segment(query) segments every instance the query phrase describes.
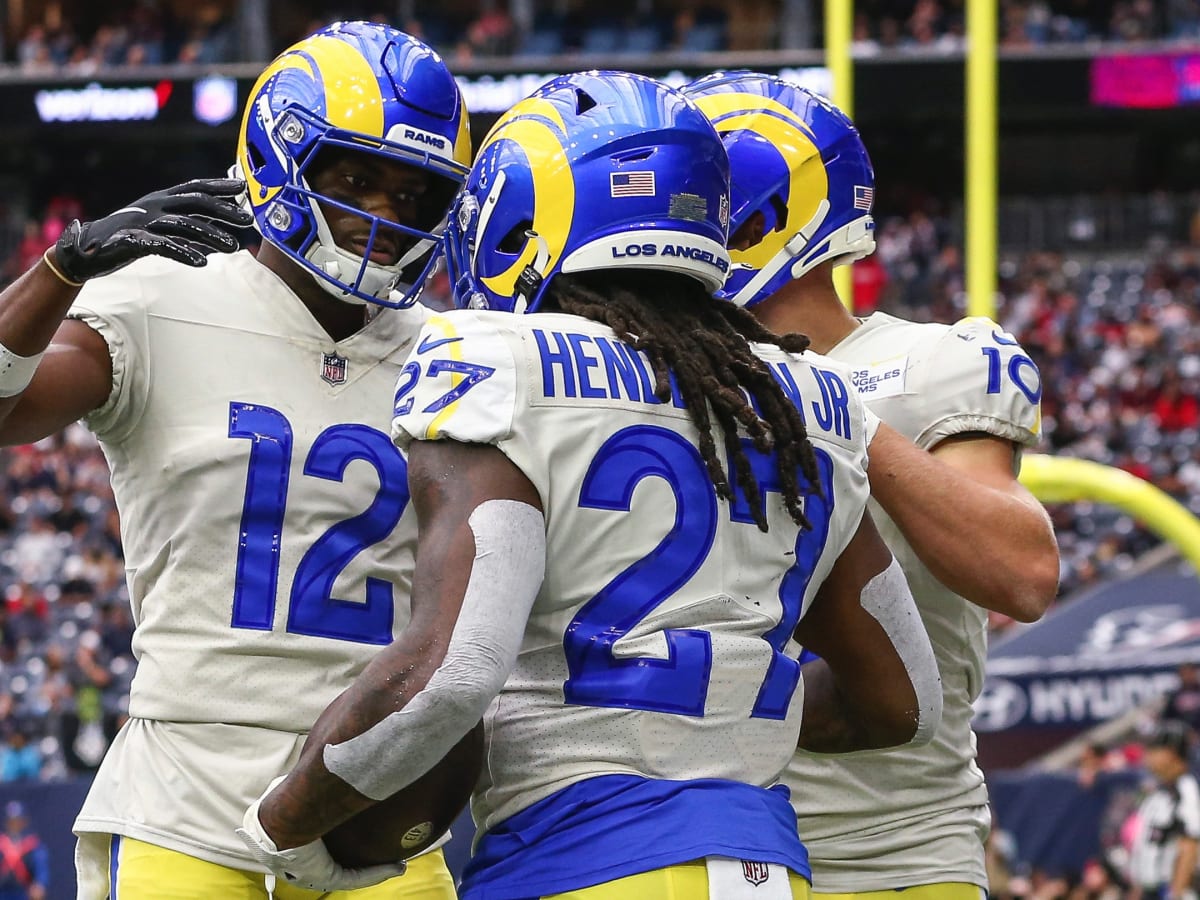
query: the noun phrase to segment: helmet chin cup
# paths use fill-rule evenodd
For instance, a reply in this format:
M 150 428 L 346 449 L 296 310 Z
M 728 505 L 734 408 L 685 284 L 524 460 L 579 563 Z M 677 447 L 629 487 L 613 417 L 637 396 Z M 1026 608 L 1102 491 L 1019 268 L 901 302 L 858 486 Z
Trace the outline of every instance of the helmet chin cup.
M 364 305 L 370 295 L 371 301 L 386 303 L 400 276 L 400 265 L 384 266 L 337 246 L 324 216 L 315 200 L 309 199 L 313 219 L 317 227 L 317 239 L 305 256 L 312 265 L 307 269 L 322 288 L 337 298 L 354 305 Z

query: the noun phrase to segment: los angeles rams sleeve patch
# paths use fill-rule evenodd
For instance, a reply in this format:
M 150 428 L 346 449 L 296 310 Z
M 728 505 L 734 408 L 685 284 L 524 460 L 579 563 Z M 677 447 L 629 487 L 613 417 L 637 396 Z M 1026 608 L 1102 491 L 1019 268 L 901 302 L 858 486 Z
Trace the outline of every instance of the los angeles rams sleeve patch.
M 946 331 L 932 346 L 920 370 L 923 382 L 918 391 L 927 408 L 929 425 L 916 437 L 915 444 L 928 450 L 949 436 L 972 432 L 982 432 L 1010 440 L 1021 446 L 1035 446 L 1040 435 L 1042 383 L 1038 367 L 1014 338 L 989 319 L 973 316 L 960 321 Z
M 404 451 L 413 440 L 451 439 L 463 442 L 497 444 L 511 434 L 516 400 L 516 368 L 507 330 L 478 313 L 464 310 L 433 316 L 425 325 L 397 381 L 393 407 L 392 440 Z

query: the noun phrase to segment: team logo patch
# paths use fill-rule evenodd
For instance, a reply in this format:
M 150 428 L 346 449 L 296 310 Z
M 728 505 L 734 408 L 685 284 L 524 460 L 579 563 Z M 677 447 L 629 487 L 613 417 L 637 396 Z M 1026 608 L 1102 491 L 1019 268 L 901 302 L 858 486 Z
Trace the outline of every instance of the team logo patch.
M 761 862 L 749 861 L 741 860 L 743 875 L 746 881 L 755 886 L 765 883 L 769 878 L 770 873 L 768 864 Z
M 340 356 L 335 353 L 327 353 L 323 355 L 321 374 L 322 379 L 331 385 L 339 385 L 345 383 L 347 375 L 347 359 Z
M 865 368 L 855 368 L 852 373 L 852 381 L 856 389 L 869 401 L 904 394 L 908 364 L 908 356 L 904 355 L 880 361 L 873 361 Z
M 642 171 L 638 172 L 619 173 L 615 172 L 610 173 L 610 196 L 614 198 L 618 197 L 641 196 L 654 196 L 656 192 L 655 173 L 651 171 Z

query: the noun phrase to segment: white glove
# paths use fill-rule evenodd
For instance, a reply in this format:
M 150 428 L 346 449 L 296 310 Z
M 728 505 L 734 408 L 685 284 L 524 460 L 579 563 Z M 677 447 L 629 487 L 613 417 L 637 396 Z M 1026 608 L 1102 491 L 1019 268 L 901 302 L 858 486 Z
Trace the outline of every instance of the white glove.
M 262 827 L 258 813 L 262 801 L 286 776 L 281 776 L 273 781 L 259 798 L 245 812 L 242 826 L 235 831 L 248 848 L 254 859 L 289 884 L 307 889 L 321 891 L 352 890 L 373 885 L 404 874 L 406 870 L 406 862 L 355 869 L 347 869 L 338 864 L 330 855 L 323 841 L 319 839 L 296 848 L 280 851 Z

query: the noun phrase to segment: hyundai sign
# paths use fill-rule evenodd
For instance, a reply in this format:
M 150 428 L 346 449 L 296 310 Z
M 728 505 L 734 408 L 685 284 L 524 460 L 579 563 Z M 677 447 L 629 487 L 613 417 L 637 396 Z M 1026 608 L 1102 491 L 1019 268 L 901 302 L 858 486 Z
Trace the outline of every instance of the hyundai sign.
M 1020 727 L 1088 727 L 1155 702 L 1178 685 L 1177 669 L 1182 663 L 1200 664 L 1200 594 L 1195 573 L 1168 570 L 1103 584 L 1081 598 L 1052 610 L 1043 620 L 995 642 L 988 656 L 986 685 L 975 703 L 974 727 L 981 732 L 997 732 Z

